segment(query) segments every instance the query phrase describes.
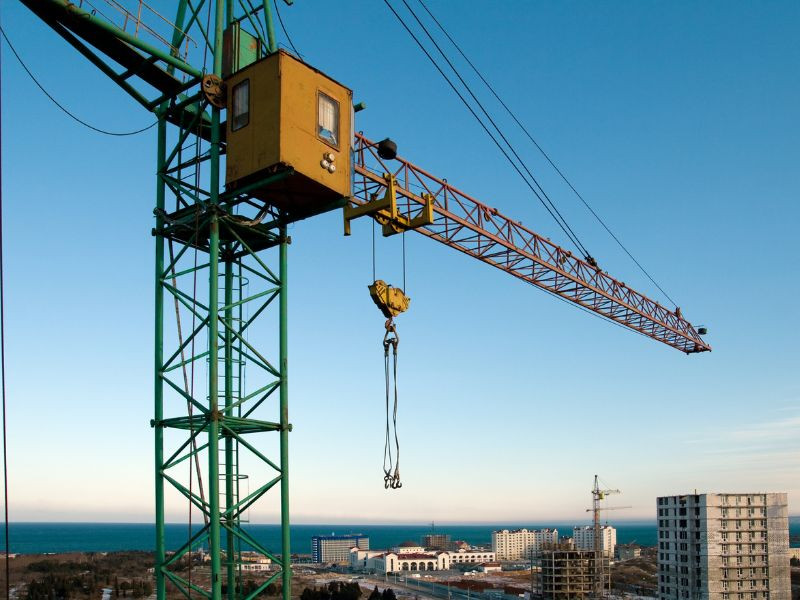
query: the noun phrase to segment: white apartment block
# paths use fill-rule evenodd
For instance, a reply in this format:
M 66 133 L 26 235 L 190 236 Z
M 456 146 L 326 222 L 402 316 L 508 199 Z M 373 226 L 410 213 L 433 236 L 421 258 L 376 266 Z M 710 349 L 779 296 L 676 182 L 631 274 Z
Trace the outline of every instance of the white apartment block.
M 574 548 L 577 550 L 594 550 L 594 525 L 588 526 L 574 527 L 573 532 Z M 604 555 L 609 558 L 613 558 L 616 545 L 617 535 L 616 529 L 608 525 L 600 526 L 600 548 Z
M 657 498 L 659 549 L 658 561 L 659 575 L 660 600 L 791 600 L 787 493 L 697 494 Z
M 540 552 L 543 548 L 558 543 L 558 529 L 548 529 L 536 530 L 521 529 L 515 530 L 501 530 L 492 532 L 492 550 L 495 554 L 497 560 L 505 560 L 528 559 Z

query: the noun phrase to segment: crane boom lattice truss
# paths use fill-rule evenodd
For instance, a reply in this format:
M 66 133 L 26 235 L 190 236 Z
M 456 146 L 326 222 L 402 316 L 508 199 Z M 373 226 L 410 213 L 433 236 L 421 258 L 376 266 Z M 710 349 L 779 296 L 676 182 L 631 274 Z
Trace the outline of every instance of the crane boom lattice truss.
M 620 324 L 684 352 L 692 353 L 710 350 L 694 327 L 676 311 L 670 310 L 640 293 L 538 234 L 408 161 L 399 157 L 392 161 L 385 161 L 378 156 L 377 144 L 358 134 L 355 149 L 355 165 L 356 179 L 353 204 L 365 205 L 376 195 L 381 197 L 386 186 L 386 174 L 395 176 L 398 208 L 411 218 L 427 204 L 426 194 L 433 197 L 434 223 L 415 229 L 420 233 L 502 270 L 516 277 Z

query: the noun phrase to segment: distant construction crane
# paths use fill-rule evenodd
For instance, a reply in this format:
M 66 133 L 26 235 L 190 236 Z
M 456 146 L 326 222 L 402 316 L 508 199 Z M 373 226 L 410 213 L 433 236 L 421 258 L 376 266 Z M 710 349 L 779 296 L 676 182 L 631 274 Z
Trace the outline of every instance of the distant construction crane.
M 287 51 L 279 50 L 272 17 L 279 3 L 224 0 L 180 0 L 158 4 L 175 8 L 174 18 L 165 17 L 142 0 L 130 11 L 118 0 L 21 0 L 36 16 L 156 118 L 154 238 L 154 357 L 153 398 L 156 598 L 166 600 L 168 582 L 177 594 L 220 600 L 252 600 L 273 582 L 281 582 L 283 600 L 291 600 L 289 490 L 288 263 L 289 225 L 334 210 L 342 210 L 346 234 L 353 220 L 365 216 L 379 223 L 385 236 L 413 231 L 504 272 L 585 311 L 690 355 L 712 350 L 702 337 L 707 330 L 692 325 L 677 306 L 669 309 L 608 274 L 587 251 L 527 167 L 514 161 L 466 99 L 462 100 L 575 246 L 575 252 L 564 248 L 399 156 L 390 139 L 374 142 L 357 132 L 354 115 L 365 106 L 353 102 L 352 91 Z M 266 548 L 242 526 L 247 510 L 269 492 L 279 491 L 281 536 L 280 553 Z M 378 280 L 369 288 L 388 320 L 384 344 L 387 385 L 387 451 L 389 447 L 389 348 L 398 349 L 391 319 L 409 306 L 403 291 Z M 202 513 L 204 525 L 168 554 L 165 531 L 167 499 L 182 499 Z M 241 550 L 244 546 L 266 556 L 279 568 L 255 589 L 245 593 L 242 583 Z M 209 546 L 210 562 L 203 578 L 184 577 L 180 561 L 203 543 Z M 389 456 L 385 485 L 400 488 L 399 469 Z M 277 456 L 269 458 L 253 439 L 277 438 Z M 595 536 L 598 532 L 597 502 L 613 490 L 600 491 L 595 481 Z M 239 472 L 243 464 L 255 465 L 257 479 Z M 426 141 L 451 152 L 447 137 Z M 326 18 L 335 23 L 337 5 L 329 2 Z M 207 371 L 204 385 L 195 386 L 195 372 Z M 413 38 L 412 31 L 387 0 L 386 4 Z M 268 333 L 273 336 L 272 355 L 262 347 Z M 364 38 L 355 42 L 363 49 L 378 43 Z
M 622 493 L 619 489 L 601 489 L 598 475 L 594 475 L 594 486 L 591 491 L 592 495 L 592 508 L 586 510 L 593 513 L 593 549 L 595 557 L 594 563 L 593 584 L 593 596 L 596 598 L 604 597 L 606 588 L 605 583 L 606 578 L 605 569 L 606 562 L 603 548 L 599 518 L 601 511 L 616 510 L 631 508 L 630 506 L 601 507 L 600 503 L 609 495 Z

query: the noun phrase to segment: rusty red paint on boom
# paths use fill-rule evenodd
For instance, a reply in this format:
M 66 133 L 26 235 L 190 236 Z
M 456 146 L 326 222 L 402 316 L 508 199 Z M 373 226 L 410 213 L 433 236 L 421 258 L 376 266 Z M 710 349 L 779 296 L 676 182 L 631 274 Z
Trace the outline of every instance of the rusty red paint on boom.
M 383 173 L 393 174 L 397 182 L 398 209 L 408 216 L 415 214 L 425 202 L 421 194 L 431 194 L 434 199 L 434 223 L 416 229 L 423 234 L 597 314 L 686 353 L 710 351 L 711 347 L 703 341 L 696 328 L 682 316 L 680 309 L 672 310 L 634 290 L 577 256 L 454 187 L 445 181 L 399 157 L 391 161 L 385 161 L 378 156 L 375 143 L 357 133 L 354 164 L 355 178 L 352 203 L 356 205 L 366 204 L 375 194 L 382 195 L 386 185 Z

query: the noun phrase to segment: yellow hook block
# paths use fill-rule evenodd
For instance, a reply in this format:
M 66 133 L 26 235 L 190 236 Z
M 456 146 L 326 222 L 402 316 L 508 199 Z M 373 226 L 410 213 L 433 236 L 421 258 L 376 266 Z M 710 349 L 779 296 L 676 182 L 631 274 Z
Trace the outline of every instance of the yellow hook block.
M 368 286 L 371 298 L 387 319 L 391 319 L 407 310 L 410 303 L 410 298 L 404 294 L 403 290 L 399 288 L 393 287 L 382 280 L 376 280 L 374 283 Z

